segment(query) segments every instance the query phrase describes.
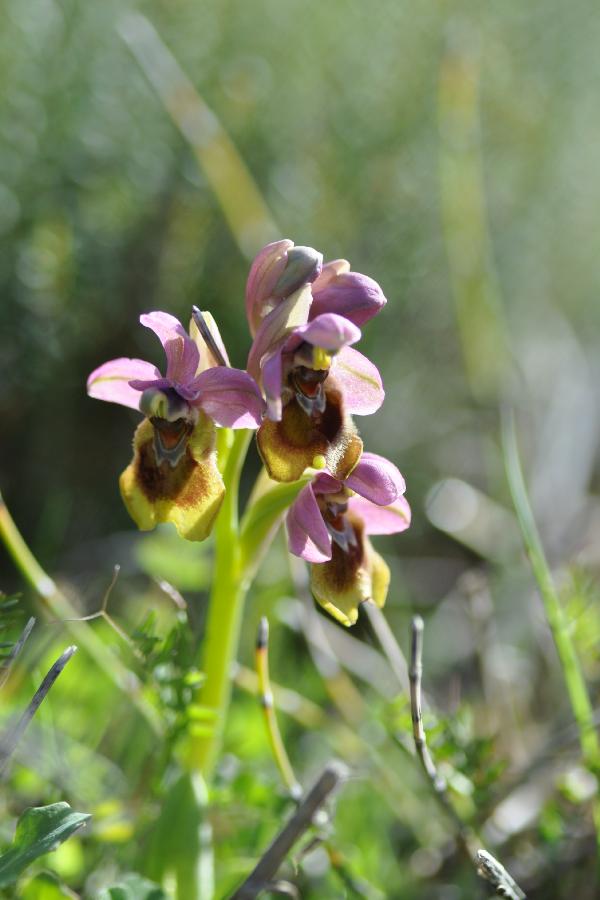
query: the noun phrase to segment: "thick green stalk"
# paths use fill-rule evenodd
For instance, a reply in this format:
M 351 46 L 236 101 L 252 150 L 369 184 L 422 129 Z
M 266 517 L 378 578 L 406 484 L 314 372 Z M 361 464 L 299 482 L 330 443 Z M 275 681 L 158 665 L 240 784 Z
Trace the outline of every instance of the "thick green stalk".
M 214 713 L 214 720 L 209 728 L 192 737 L 188 759 L 190 766 L 200 771 L 209 780 L 219 753 L 231 694 L 231 669 L 237 652 L 244 600 L 249 586 L 248 579 L 244 578 L 240 563 L 238 512 L 239 479 L 252 432 L 240 430 L 236 432 L 229 450 L 223 473 L 227 492 L 215 526 L 215 561 L 201 666 L 206 679 L 200 693 L 199 704 Z
M 502 431 L 505 464 L 510 491 L 516 511 L 524 543 L 540 592 L 560 662 L 574 718 L 577 725 L 582 756 L 586 765 L 597 777 L 600 773 L 600 743 L 594 727 L 593 711 L 580 663 L 571 635 L 570 624 L 561 604 L 543 548 L 529 501 L 520 462 L 515 432 L 514 417 L 511 413 L 503 416 Z M 600 804 L 597 798 L 593 806 L 598 845 L 600 854 Z

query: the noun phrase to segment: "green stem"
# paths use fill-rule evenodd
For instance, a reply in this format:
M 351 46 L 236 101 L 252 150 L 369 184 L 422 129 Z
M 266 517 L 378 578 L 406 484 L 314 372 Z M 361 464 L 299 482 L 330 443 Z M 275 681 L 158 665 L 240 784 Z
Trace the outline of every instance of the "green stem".
M 125 668 L 117 656 L 104 645 L 87 623 L 75 620 L 80 614 L 40 565 L 20 533 L 0 493 L 0 537 L 24 579 L 38 595 L 45 609 L 50 611 L 58 620 L 74 620 L 65 622 L 66 627 L 73 636 L 79 646 L 83 648 L 118 689 L 122 693 L 131 701 L 144 718 L 155 734 L 160 735 L 162 731 L 162 724 L 156 711 L 143 695 L 141 686 L 132 672 Z
M 513 413 L 509 413 L 502 418 L 502 434 L 505 464 L 510 491 L 516 511 L 525 547 L 543 602 L 547 618 L 557 650 L 574 718 L 577 725 L 583 761 L 597 776 L 600 772 L 600 744 L 593 723 L 593 711 L 583 674 L 571 634 L 570 624 L 561 604 L 543 548 L 529 501 L 519 457 Z M 597 799 L 594 804 L 594 814 L 599 852 L 600 854 L 600 804 Z
M 188 759 L 189 766 L 200 771 L 209 781 L 220 750 L 231 693 L 231 669 L 237 652 L 244 600 L 249 586 L 249 581 L 244 575 L 240 562 L 238 511 L 239 480 L 252 432 L 241 429 L 235 433 L 224 468 L 224 477 L 227 493 L 215 527 L 216 555 L 205 637 L 203 643 L 204 657 L 201 665 L 206 678 L 199 699 L 200 704 L 214 713 L 214 723 L 209 730 L 192 736 Z

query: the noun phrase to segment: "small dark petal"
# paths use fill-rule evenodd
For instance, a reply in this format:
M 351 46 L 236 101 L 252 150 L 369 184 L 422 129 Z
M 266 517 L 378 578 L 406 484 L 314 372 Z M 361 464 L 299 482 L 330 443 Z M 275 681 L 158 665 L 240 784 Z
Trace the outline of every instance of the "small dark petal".
M 227 366 L 228 363 L 216 341 L 212 334 L 203 314 L 196 306 L 192 306 L 192 317 L 199 331 L 201 336 L 215 360 L 218 366 Z

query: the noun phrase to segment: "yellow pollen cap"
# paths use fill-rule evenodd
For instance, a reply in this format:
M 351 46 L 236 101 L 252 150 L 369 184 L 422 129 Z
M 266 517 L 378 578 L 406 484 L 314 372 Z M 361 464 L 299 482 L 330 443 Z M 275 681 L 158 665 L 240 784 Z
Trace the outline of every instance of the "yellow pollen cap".
M 313 365 L 315 369 L 325 370 L 330 368 L 332 359 L 330 354 L 320 347 L 313 347 Z

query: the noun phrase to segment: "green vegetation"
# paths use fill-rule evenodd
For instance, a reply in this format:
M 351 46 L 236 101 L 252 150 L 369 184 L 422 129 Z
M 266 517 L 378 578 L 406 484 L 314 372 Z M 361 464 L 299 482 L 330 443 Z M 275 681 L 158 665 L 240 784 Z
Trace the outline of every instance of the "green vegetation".
M 600 636 L 598 463 L 600 443 L 597 362 L 600 337 L 597 147 L 598 15 L 591 2 L 530 4 L 345 3 L 149 1 L 129 10 L 115 0 L 6 0 L 0 39 L 0 354 L 0 684 L 1 688 L 0 895 L 35 900 L 81 897 L 102 900 L 219 900 L 234 895 L 291 817 L 298 814 L 296 780 L 306 794 L 324 772 L 335 772 L 312 825 L 297 825 L 296 841 L 274 877 L 306 898 L 384 898 L 440 900 L 493 896 L 494 888 L 549 900 L 598 897 Z M 390 458 L 405 475 L 414 518 L 409 532 L 377 540 L 393 574 L 384 617 L 362 614 L 353 629 L 341 628 L 311 601 L 304 564 L 289 555 L 281 534 L 262 557 L 263 543 L 302 485 L 277 485 L 237 523 L 234 490 L 210 540 L 188 544 L 169 526 L 138 533 L 119 498 L 118 477 L 129 461 L 132 425 L 140 418 L 87 399 L 84 380 L 94 367 L 118 355 L 161 361 L 153 337 L 134 325 L 140 312 L 163 308 L 187 322 L 193 303 L 215 314 L 234 366 L 245 367 L 249 343 L 243 292 L 250 260 L 265 241 L 282 236 L 318 248 L 379 280 L 389 304 L 366 328 L 360 349 L 379 363 L 387 404 L 359 425 L 367 447 Z M 423 618 L 423 720 L 429 764 L 414 752 L 422 734 L 410 705 L 411 621 Z M 15 743 L 16 726 L 50 667 L 71 643 L 79 648 Z M 244 505 L 260 468 L 252 443 L 238 489 Z M 236 484 L 248 434 L 238 432 L 229 457 L 228 483 Z M 255 668 L 256 631 L 263 616 L 270 622 L 269 656 Z M 230 640 L 201 642 L 227 625 Z M 236 657 L 231 686 L 226 679 L 228 653 Z M 232 688 L 228 720 L 218 717 Z M 30 615 L 37 621 L 18 644 Z

